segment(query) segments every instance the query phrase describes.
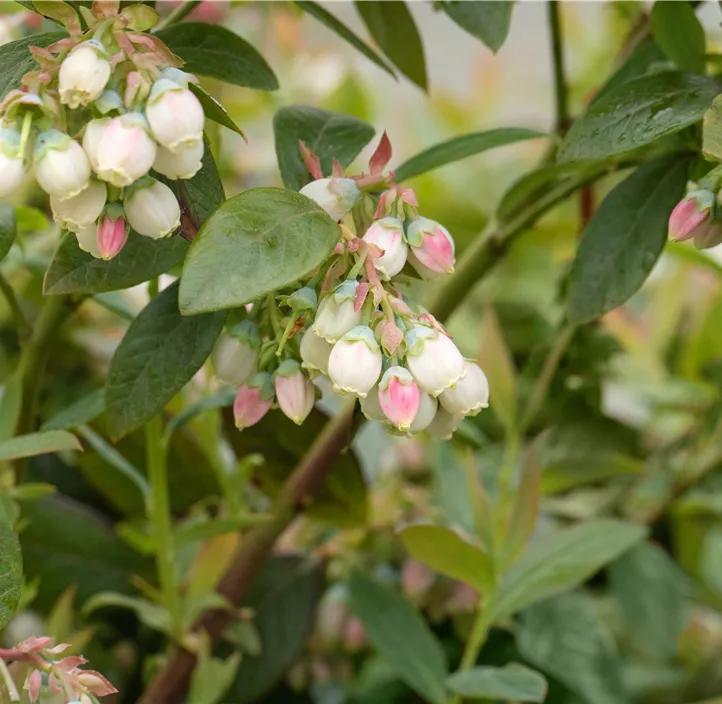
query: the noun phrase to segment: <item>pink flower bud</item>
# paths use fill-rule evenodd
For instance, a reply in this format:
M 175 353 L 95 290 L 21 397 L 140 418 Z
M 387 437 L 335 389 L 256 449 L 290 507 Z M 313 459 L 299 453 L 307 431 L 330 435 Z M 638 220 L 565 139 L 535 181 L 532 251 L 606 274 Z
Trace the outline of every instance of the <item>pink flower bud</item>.
M 128 238 L 128 228 L 124 217 L 120 216 L 113 220 L 107 213 L 98 227 L 97 234 L 97 239 L 98 251 L 101 259 L 109 260 L 115 257 L 123 248 Z
M 483 408 L 488 407 L 489 395 L 489 387 L 487 379 L 483 371 L 473 362 L 465 361 L 466 375 L 453 386 L 443 391 L 439 398 L 442 405 L 452 414 L 466 416 L 475 415 Z
M 366 243 L 374 244 L 383 251 L 381 256 L 372 258 L 374 265 L 382 276 L 388 279 L 398 274 L 403 268 L 406 262 L 408 249 L 403 232 L 403 223 L 398 218 L 388 217 L 377 221 L 372 224 L 362 238 Z
M 30 700 L 34 702 L 39 698 L 40 690 L 42 683 L 42 676 L 40 670 L 34 669 L 28 674 L 25 685 L 25 689 L 27 689 Z
M 466 375 L 464 360 L 460 352 L 452 340 L 438 330 L 416 324 L 405 336 L 407 351 L 407 366 L 421 388 L 435 398 L 444 390 L 454 385 Z
M 369 393 L 376 383 L 381 372 L 382 362 L 381 350 L 370 327 L 358 325 L 347 333 L 334 345 L 329 358 L 329 375 L 333 383 L 335 392 L 343 394 L 350 393 L 363 398 Z
M 434 582 L 435 576 L 432 570 L 424 564 L 415 560 L 408 559 L 404 564 L 402 571 L 402 585 L 403 593 L 412 600 L 415 601 L 421 597 L 430 589 Z
M 423 278 L 435 278 L 441 275 L 453 272 L 455 261 L 455 249 L 453 239 L 447 230 L 438 223 L 426 218 L 420 217 L 407 228 L 407 240 L 411 248 L 412 256 L 409 260 Z
M 707 228 L 707 222 L 710 216 L 714 200 L 714 194 L 707 191 L 701 191 L 690 194 L 677 204 L 670 215 L 668 227 L 668 238 L 673 241 L 684 241 L 706 232 Z
M 199 100 L 190 90 L 169 79 L 162 77 L 153 84 L 145 111 L 153 135 L 160 144 L 171 152 L 175 153 L 202 143 L 205 115 Z
M 98 142 L 95 156 L 97 163 L 96 172 L 100 178 L 118 187 L 127 186 L 148 173 L 154 163 L 157 149 L 155 143 L 148 133 L 147 121 L 140 113 L 129 113 L 115 118 L 109 122 Z
M 105 49 L 99 41 L 91 40 L 76 46 L 63 61 L 59 69 L 58 80 L 60 101 L 73 109 L 86 105 L 100 97 L 111 75 L 111 69 Z
M 279 406 L 285 415 L 295 423 L 300 426 L 311 411 L 315 402 L 315 388 L 311 381 L 304 375 L 298 363 L 294 360 L 286 360 L 279 367 L 274 376 L 274 383 Z
M 240 430 L 253 426 L 261 420 L 270 409 L 273 403 L 273 386 L 270 375 L 266 373 L 258 373 L 239 389 L 233 407 L 236 427 Z
M 365 648 L 367 644 L 366 632 L 362 622 L 357 618 L 351 615 L 344 626 L 344 643 L 347 651 L 353 653 L 359 652 Z
M 388 369 L 384 374 L 379 386 L 379 402 L 384 414 L 395 427 L 403 432 L 409 430 L 418 412 L 420 400 L 420 390 L 409 371 L 402 367 L 395 366 Z

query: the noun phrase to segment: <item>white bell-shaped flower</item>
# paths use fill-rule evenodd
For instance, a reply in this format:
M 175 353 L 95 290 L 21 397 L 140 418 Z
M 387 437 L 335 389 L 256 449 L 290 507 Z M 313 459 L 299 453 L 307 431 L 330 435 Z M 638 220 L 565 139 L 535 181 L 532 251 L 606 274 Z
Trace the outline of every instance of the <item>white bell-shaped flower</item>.
M 106 203 L 107 193 L 106 184 L 91 179 L 86 189 L 71 198 L 61 200 L 55 196 L 50 196 L 50 204 L 54 220 L 60 227 L 74 232 L 78 232 L 91 224 L 95 223 L 100 216 Z
M 465 361 L 460 352 L 452 340 L 438 330 L 433 328 L 416 325 L 405 335 L 407 350 L 407 366 L 422 389 L 436 398 L 446 389 L 453 386 L 466 375 Z
M 467 360 L 465 364 L 466 375 L 453 386 L 443 391 L 439 398 L 443 407 L 453 414 L 466 416 L 475 415 L 482 409 L 488 407 L 489 397 L 489 386 L 486 376 L 479 366 Z
M 403 268 L 407 260 L 408 247 L 404 239 L 403 224 L 398 218 L 388 217 L 376 221 L 371 225 L 362 238 L 366 242 L 377 246 L 384 252 L 378 257 L 371 257 L 375 267 L 384 279 L 389 279 L 398 274 Z
M 323 299 L 319 305 L 312 328 L 315 333 L 330 343 L 338 341 L 343 335 L 356 326 L 360 324 L 362 315 L 361 311 L 355 311 L 354 307 L 358 282 L 347 280 L 338 286 L 334 292 Z
M 82 147 L 68 135 L 55 130 L 40 133 L 36 140 L 34 154 L 34 168 L 36 179 L 43 190 L 51 196 L 55 196 L 60 200 L 71 198 L 82 192 L 89 184 L 91 171 L 88 159 Z
M 9 195 L 15 191 L 21 185 L 25 175 L 25 170 L 24 161 L 20 153 L 20 134 L 18 130 L 14 129 L 2 129 L 0 132 L 0 197 L 4 197 Z
M 311 371 L 317 371 L 324 375 L 328 375 L 328 363 L 331 350 L 331 345 L 324 339 L 313 332 L 313 330 L 307 330 L 302 337 L 300 345 L 300 351 L 302 362 L 302 367 Z
M 98 171 L 98 164 L 97 157 L 99 145 L 102 137 L 106 129 L 111 122 L 111 118 L 98 118 L 88 122 L 83 133 L 82 146 L 89 160 L 92 169 L 96 174 Z
M 111 120 L 104 130 L 97 144 L 94 157 L 97 163 L 96 172 L 100 178 L 118 187 L 128 186 L 148 173 L 155 160 L 157 149 L 156 144 L 150 135 L 146 119 L 139 113 L 127 113 Z
M 277 369 L 274 376 L 274 383 L 277 401 L 283 413 L 297 425 L 301 425 L 313 408 L 316 390 L 313 384 L 302 371 L 299 364 L 294 360 L 286 360 Z
M 381 373 L 382 359 L 380 348 L 371 329 L 367 326 L 359 325 L 347 333 L 334 345 L 329 358 L 328 372 L 336 392 L 344 394 L 349 393 L 357 395 L 363 399 L 375 385 Z
M 198 99 L 190 90 L 167 78 L 161 78 L 154 83 L 149 96 L 145 111 L 152 133 L 159 144 L 174 153 L 202 143 L 205 116 L 202 105 Z
M 355 180 L 346 178 L 335 177 L 319 179 L 314 181 L 301 188 L 300 193 L 316 202 L 336 221 L 341 220 L 351 209 L 358 199 L 360 192 Z
M 463 419 L 463 416 L 451 414 L 443 406 L 439 405 L 436 413 L 432 421 L 425 429 L 429 436 L 439 439 L 449 440 Z
M 96 223 L 91 223 L 75 233 L 79 248 L 84 251 L 99 259 L 102 258 L 98 244 L 98 240 L 97 236 L 98 230 Z
M 72 109 L 87 105 L 97 99 L 103 92 L 111 74 L 111 67 L 105 50 L 101 43 L 95 40 L 89 40 L 76 46 L 62 62 L 58 73 L 58 89 L 61 103 L 66 104 Z
M 221 382 L 238 387 L 244 384 L 256 370 L 260 345 L 260 336 L 257 326 L 250 321 L 243 321 L 220 337 L 211 355 L 211 359 L 215 375 Z
M 432 422 L 437 414 L 438 404 L 437 400 L 425 391 L 421 391 L 418 411 L 410 428 L 410 433 L 416 433 L 425 430 Z
M 124 202 L 124 210 L 129 224 L 138 234 L 155 239 L 166 237 L 180 226 L 180 209 L 177 199 L 169 187 L 157 180 L 148 177 L 136 186 Z
M 360 399 L 360 407 L 365 417 L 369 420 L 377 421 L 387 423 L 389 422 L 381 406 L 379 398 L 379 386 L 375 385 L 368 393 L 366 396 Z
M 202 140 L 192 145 L 174 153 L 162 146 L 158 148 L 153 168 L 157 172 L 172 180 L 192 178 L 202 167 L 202 159 L 204 151 L 204 145 Z

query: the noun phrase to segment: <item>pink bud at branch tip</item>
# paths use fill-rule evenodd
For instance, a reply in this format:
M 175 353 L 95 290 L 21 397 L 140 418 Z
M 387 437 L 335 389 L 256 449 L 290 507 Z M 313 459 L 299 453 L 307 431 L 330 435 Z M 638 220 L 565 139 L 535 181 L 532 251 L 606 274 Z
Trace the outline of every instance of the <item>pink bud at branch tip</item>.
M 410 373 L 402 367 L 391 367 L 386 372 L 379 386 L 379 402 L 384 414 L 393 425 L 402 431 L 407 431 L 411 426 L 419 409 L 420 399 L 420 390 Z
M 253 426 L 261 420 L 271 408 L 274 399 L 264 400 L 260 389 L 243 385 L 237 393 L 233 408 L 236 427 L 240 430 Z
M 698 205 L 696 199 L 692 198 L 686 198 L 679 202 L 675 207 L 670 215 L 668 227 L 668 236 L 671 241 L 684 241 L 692 238 L 706 228 L 705 224 L 709 217 L 711 209 L 707 208 L 698 209 Z
M 97 238 L 98 251 L 101 259 L 109 260 L 115 257 L 120 252 L 127 242 L 128 234 L 128 228 L 124 217 L 119 217 L 114 220 L 111 219 L 109 215 L 105 215 L 104 219 L 98 227 Z

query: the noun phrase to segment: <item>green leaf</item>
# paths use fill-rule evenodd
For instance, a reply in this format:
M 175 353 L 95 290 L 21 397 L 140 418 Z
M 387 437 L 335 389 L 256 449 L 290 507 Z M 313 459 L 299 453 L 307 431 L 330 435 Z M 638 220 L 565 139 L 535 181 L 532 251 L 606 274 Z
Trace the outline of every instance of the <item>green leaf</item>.
M 236 651 L 225 660 L 211 657 L 206 637 L 204 641 L 204 647 L 199 648 L 197 664 L 193 671 L 189 695 L 189 702 L 196 704 L 217 704 L 221 701 L 233 682 L 242 658 L 242 653 Z
M 273 123 L 276 154 L 284 185 L 293 190 L 298 190 L 311 180 L 299 150 L 299 141 L 303 142 L 320 159 L 322 172 L 330 176 L 333 158 L 337 160 L 346 168 L 375 135 L 374 127 L 354 117 L 305 106 L 288 106 L 280 109 L 275 113 Z
M 205 23 L 182 22 L 157 32 L 156 36 L 168 45 L 170 50 L 185 61 L 184 70 L 192 73 L 213 77 L 237 85 L 255 89 L 272 91 L 278 88 L 277 78 L 263 57 L 248 42 L 224 27 Z
M 591 598 L 584 594 L 572 593 L 546 600 L 523 612 L 516 625 L 516 637 L 518 650 L 524 659 L 562 683 L 575 694 L 579 701 L 589 704 L 629 704 L 630 700 L 622 678 L 622 663 L 612 637 L 598 613 Z
M 54 21 L 66 26 L 70 23 L 79 25 L 79 18 L 74 8 L 67 3 L 59 0 L 34 0 L 32 4 L 36 12 Z
M 22 458 L 70 450 L 83 450 L 75 436 L 63 430 L 52 430 L 45 432 L 40 432 L 17 436 L 0 442 L 0 461 Z
M 73 293 L 95 293 L 118 290 L 132 287 L 164 273 L 183 260 L 189 244 L 179 236 L 155 240 L 131 232 L 127 242 L 120 254 L 108 262 L 93 257 L 79 248 L 76 237 L 73 233 L 66 233 L 60 242 L 45 275 L 43 291 L 47 295 L 57 295 Z
M 619 306 L 632 296 L 643 284 L 663 250 L 667 235 L 668 218 L 672 210 L 684 193 L 689 163 L 687 159 L 678 160 L 662 159 L 645 164 L 612 190 L 597 209 L 585 229 L 569 276 L 567 309 L 570 322 L 578 324 L 589 321 Z
M 652 34 L 656 43 L 669 58 L 674 61 L 680 70 L 698 73 L 704 73 L 706 61 L 705 59 L 706 47 L 705 31 L 691 4 L 687 2 L 662 2 L 656 1 L 652 9 L 651 16 L 651 24 Z
M 106 404 L 109 432 L 112 439 L 117 440 L 140 426 L 161 411 L 203 365 L 212 350 L 225 322 L 226 313 L 214 313 L 202 316 L 182 317 L 178 309 L 178 284 L 174 283 L 153 300 L 149 304 L 130 325 L 110 364 L 106 389 Z
M 674 66 L 665 56 L 660 47 L 651 40 L 647 40 L 638 46 L 602 86 L 593 98 L 592 102 L 598 101 L 610 91 L 615 89 L 622 84 L 641 76 L 673 70 Z
M 493 568 L 488 555 L 481 549 L 468 542 L 452 530 L 440 526 L 428 525 L 410 525 L 400 531 L 399 536 L 412 557 L 440 573 L 470 585 L 481 592 L 487 592 L 493 582 Z
M 330 29 L 378 66 L 395 78 L 394 70 L 365 42 L 355 34 L 346 26 L 319 4 L 308 0 L 296 0 L 294 4 Z
M 55 493 L 56 487 L 51 484 L 39 482 L 31 482 L 18 485 L 12 490 L 11 494 L 13 498 L 19 501 L 33 501 L 38 500 Z
M 441 645 L 419 613 L 397 593 L 355 571 L 351 576 L 349 585 L 352 608 L 363 623 L 369 639 L 374 647 L 404 682 L 422 697 L 433 704 L 445 704 L 447 697 L 445 681 L 449 671 Z
M 236 704 L 251 704 L 260 700 L 267 691 L 279 680 L 300 654 L 313 627 L 319 601 L 323 593 L 324 579 L 324 569 L 322 563 L 295 556 L 278 556 L 266 562 L 253 582 L 249 596 L 243 605 L 254 609 L 254 623 L 260 636 L 262 651 L 257 657 L 246 653 L 238 670 L 234 684 L 225 699 Z
M 510 28 L 513 3 L 507 0 L 500 0 L 492 2 L 461 0 L 438 3 L 439 7 L 459 26 L 473 36 L 479 39 L 490 49 L 495 53 L 500 49 L 507 37 Z
M 22 559 L 18 537 L 11 525 L 6 510 L 0 505 L 0 629 L 4 629 L 19 606 L 22 586 L 24 581 Z
M 200 86 L 194 83 L 189 83 L 189 88 L 196 96 L 202 105 L 206 118 L 211 120 L 235 132 L 245 139 L 245 136 L 243 132 L 229 115 L 224 106 L 208 93 Z
M 585 114 L 572 125 L 563 142 L 558 157 L 560 162 L 600 159 L 630 151 L 677 132 L 699 121 L 720 90 L 720 85 L 713 79 L 701 76 L 676 72 L 666 72 L 645 76 L 626 82 L 611 90 L 601 99 L 592 103 Z
M 644 474 L 645 466 L 643 461 L 623 455 L 603 452 L 599 454 L 565 458 L 555 461 L 544 467 L 542 475 L 542 492 L 545 496 L 562 493 L 580 485 L 599 482 L 622 475 Z
M 57 494 L 40 501 L 24 504 L 22 516 L 29 521 L 21 536 L 21 543 L 27 579 L 40 578 L 40 588 L 36 607 L 42 610 L 50 607 L 70 584 L 78 584 L 78 603 L 82 604 L 92 594 L 102 591 L 118 591 L 128 594 L 136 592 L 130 581 L 133 574 L 149 578 L 152 573 L 152 563 L 143 559 L 116 536 L 107 521 L 90 507 Z
M 534 603 L 581 584 L 607 563 L 618 557 L 646 536 L 646 527 L 609 520 L 601 520 L 577 525 L 554 533 L 531 543 L 524 556 L 512 566 L 504 576 L 489 609 L 489 621 L 496 621 L 506 618 Z
M 15 208 L 8 204 L 0 203 L 0 262 L 7 255 L 15 239 L 17 231 L 17 221 Z
M 102 413 L 104 409 L 105 397 L 105 393 L 103 389 L 97 389 L 85 395 L 69 405 L 42 425 L 42 430 L 63 430 L 72 428 L 89 423 Z
M 706 159 L 711 160 L 722 161 L 722 96 L 718 96 L 714 100 L 709 108 L 705 113 L 703 118 L 702 139 L 702 153 Z
M 612 563 L 608 569 L 612 592 L 621 607 L 625 627 L 631 638 L 649 653 L 670 659 L 677 653 L 679 636 L 687 621 L 687 603 L 688 583 L 682 571 L 663 549 L 654 544 L 648 542 L 639 545 Z
M 200 522 L 184 524 L 176 529 L 174 544 L 179 548 L 192 543 L 205 541 L 220 535 L 239 532 L 247 528 L 266 522 L 271 518 L 271 514 L 255 514 L 247 513 L 224 518 L 216 518 Z
M 120 593 L 107 591 L 96 594 L 86 601 L 83 607 L 83 614 L 88 615 L 99 609 L 111 607 L 132 610 L 141 622 L 153 629 L 170 635 L 172 632 L 169 613 L 166 609 L 143 598 L 133 597 Z
M 394 170 L 397 182 L 401 182 L 445 165 L 491 149 L 520 141 L 550 136 L 544 133 L 529 129 L 509 127 L 468 134 L 448 140 L 427 149 L 408 160 Z M 503 4 L 501 3 L 487 3 L 491 4 Z
M 33 34 L 18 40 L 0 46 L 0 96 L 5 96 L 10 90 L 21 88 L 21 79 L 24 74 L 39 67 L 27 48 L 31 45 L 44 48 L 66 37 L 65 32 L 52 32 L 48 33 Z
M 509 700 L 516 702 L 544 702 L 547 691 L 547 684 L 545 678 L 537 672 L 518 663 L 511 663 L 501 668 L 497 667 L 476 667 L 466 671 L 460 671 L 453 674 L 447 679 L 447 684 L 452 691 L 465 697 L 478 699 Z
M 317 203 L 297 193 L 277 188 L 256 188 L 229 199 L 208 218 L 192 245 L 185 262 L 180 286 L 179 303 L 182 315 L 190 315 L 243 305 L 306 276 L 324 261 L 340 238 L 340 228 Z
M 423 45 L 416 24 L 405 2 L 394 0 L 365 0 L 355 3 L 357 9 L 374 40 L 392 63 L 406 76 L 423 90 L 427 90 L 427 77 Z
M 227 408 L 224 412 L 224 423 L 227 438 L 239 458 L 258 453 L 265 461 L 253 474 L 253 480 L 262 491 L 273 497 L 278 496 L 284 483 L 328 421 L 328 416 L 315 408 L 301 426 L 295 424 L 279 411 L 272 411 L 254 426 L 254 432 L 239 432 L 235 427 L 232 410 Z M 362 526 L 366 524 L 368 509 L 368 490 L 358 459 L 353 451 L 347 451 L 337 458 L 331 470 L 326 474 L 323 484 L 315 494 L 306 512 L 310 517 L 343 527 Z

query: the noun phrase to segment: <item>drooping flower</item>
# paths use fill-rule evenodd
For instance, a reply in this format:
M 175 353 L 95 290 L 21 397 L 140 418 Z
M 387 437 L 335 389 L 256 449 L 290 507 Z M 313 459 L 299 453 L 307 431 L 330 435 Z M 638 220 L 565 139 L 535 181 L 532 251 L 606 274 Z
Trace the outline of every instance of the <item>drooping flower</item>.
M 464 365 L 464 359 L 455 344 L 445 335 L 438 330 L 416 324 L 405 336 L 407 351 L 407 363 L 409 370 L 423 390 L 435 397 L 448 388 L 456 384 L 466 373 Z
M 215 375 L 220 381 L 233 386 L 241 386 L 256 370 L 261 339 L 258 328 L 253 322 L 246 320 L 235 326 L 225 334 L 220 337 L 211 355 L 211 359 Z
M 351 179 L 334 177 L 319 179 L 312 182 L 301 188 L 300 193 L 316 202 L 336 221 L 341 220 L 351 209 L 359 198 L 360 191 L 355 181 Z
M 403 231 L 403 223 L 397 218 L 387 217 L 376 221 L 371 225 L 362 238 L 366 242 L 374 244 L 384 251 L 380 257 L 371 257 L 375 267 L 385 279 L 389 279 L 399 273 L 403 268 L 406 262 L 408 251 L 408 247 L 405 241 Z
M 202 167 L 202 159 L 204 151 L 204 146 L 201 140 L 193 145 L 182 149 L 174 153 L 162 146 L 158 148 L 153 168 L 157 172 L 172 180 L 192 178 Z
M 40 186 L 51 196 L 55 196 L 60 200 L 68 199 L 79 194 L 88 186 L 91 172 L 89 161 L 82 147 L 68 135 L 56 130 L 50 130 L 40 133 L 35 142 L 34 159 L 35 176 Z
M 73 109 L 87 105 L 100 97 L 111 75 L 111 69 L 106 52 L 101 43 L 95 40 L 89 40 L 74 47 L 62 63 L 59 70 L 58 81 L 60 101 Z
M 106 203 L 107 191 L 105 184 L 95 180 L 91 180 L 86 188 L 75 196 L 62 200 L 55 196 L 50 195 L 50 204 L 55 222 L 62 228 L 77 232 L 94 223 L 100 216 Z
M 75 232 L 76 238 L 80 249 L 90 254 L 96 258 L 101 258 L 99 247 L 98 248 L 97 226 L 94 222 L 90 224 Z
M 380 405 L 387 419 L 398 429 L 402 431 L 409 431 L 419 409 L 420 399 L 420 391 L 418 386 L 411 374 L 406 368 L 395 366 L 386 370 L 379 385 L 378 397 Z
M 315 402 L 315 388 L 313 384 L 303 372 L 299 364 L 294 360 L 285 360 L 274 373 L 274 382 L 278 403 L 283 413 L 297 425 L 301 425 L 311 411 Z
M 406 232 L 407 240 L 411 250 L 410 262 L 422 277 L 432 279 L 453 272 L 455 261 L 455 248 L 453 239 L 448 231 L 437 222 L 424 217 L 420 217 L 409 225 Z
M 20 153 L 20 134 L 18 130 L 14 129 L 0 129 L 0 197 L 4 197 L 9 195 L 15 191 L 21 184 L 25 175 L 25 168 L 24 161 Z
M 379 397 L 379 388 L 376 384 L 368 393 L 366 396 L 360 399 L 360 407 L 365 417 L 369 420 L 384 422 L 389 422 L 380 404 Z
M 432 437 L 444 440 L 449 440 L 463 419 L 463 416 L 451 414 L 443 406 L 439 405 L 437 412 L 432 421 L 426 428 L 426 432 Z
M 198 99 L 190 90 L 167 78 L 163 77 L 154 83 L 149 96 L 145 111 L 152 134 L 159 143 L 171 152 L 175 153 L 202 143 L 205 118 L 203 108 Z
M 335 291 L 323 299 L 319 305 L 312 329 L 315 333 L 330 343 L 334 343 L 350 330 L 361 323 L 361 311 L 355 311 L 354 307 L 358 283 L 352 280 L 347 280 L 338 286 Z
M 240 387 L 236 396 L 233 408 L 236 427 L 240 430 L 253 426 L 261 420 L 272 407 L 274 396 L 274 389 L 271 374 L 262 372 L 255 375 L 245 384 Z
M 379 345 L 374 336 L 373 332 L 368 326 L 358 325 L 348 332 L 334 345 L 329 358 L 328 372 L 335 390 L 339 393 L 351 393 L 363 398 L 369 393 L 379 379 L 382 365 L 382 357 Z
M 128 221 L 133 229 L 141 235 L 155 239 L 166 237 L 180 226 L 180 209 L 177 199 L 169 187 L 159 181 L 149 177 L 137 184 L 124 202 L 124 208 Z
M 479 366 L 472 362 L 466 360 L 464 366 L 467 374 L 453 386 L 443 391 L 439 398 L 442 405 L 452 414 L 466 416 L 475 415 L 483 408 L 488 407 L 489 395 L 489 386 L 486 376 Z
M 89 160 L 92 169 L 96 174 L 98 171 L 98 163 L 97 158 L 98 150 L 102 137 L 112 118 L 98 118 L 88 122 L 83 133 L 82 146 Z
M 437 413 L 438 405 L 438 401 L 425 391 L 421 391 L 418 411 L 410 428 L 410 433 L 417 433 L 426 429 L 434 419 Z
M 302 337 L 300 345 L 300 353 L 302 361 L 302 367 L 311 371 L 317 371 L 325 375 L 328 374 L 328 363 L 331 350 L 331 345 L 324 339 L 311 330 L 307 330 Z
M 714 194 L 710 191 L 703 190 L 690 193 L 675 206 L 669 218 L 668 229 L 668 238 L 673 241 L 685 241 L 698 235 L 703 236 L 709 228 L 709 224 L 714 203 Z
M 95 149 L 96 172 L 100 178 L 118 187 L 128 186 L 148 173 L 155 160 L 157 148 L 149 133 L 148 123 L 141 113 L 127 113 L 111 120 L 102 133 Z M 91 142 L 95 135 L 89 139 L 89 150 L 93 149 Z
M 120 252 L 127 242 L 128 234 L 128 227 L 120 207 L 117 207 L 118 213 L 112 212 L 110 206 L 98 227 L 97 232 L 97 245 L 100 258 L 107 260 L 114 258 Z

